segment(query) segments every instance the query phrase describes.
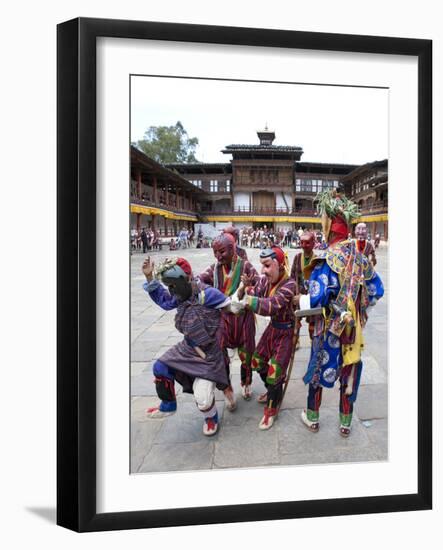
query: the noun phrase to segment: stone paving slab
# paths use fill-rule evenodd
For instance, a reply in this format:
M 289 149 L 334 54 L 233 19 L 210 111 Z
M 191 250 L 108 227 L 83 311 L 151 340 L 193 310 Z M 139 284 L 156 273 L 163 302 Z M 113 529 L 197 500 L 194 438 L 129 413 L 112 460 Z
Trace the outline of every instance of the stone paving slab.
M 342 450 L 344 459 L 346 456 L 346 450 L 351 449 L 362 448 L 370 446 L 371 441 L 358 419 L 352 423 L 352 438 L 342 438 L 339 433 L 339 424 L 338 409 L 334 408 L 322 407 L 320 415 L 320 429 L 318 433 L 313 434 L 303 424 L 300 417 L 302 409 L 282 410 L 276 423 L 273 428 L 276 427 L 279 434 L 280 442 L 280 452 L 282 455 L 299 453 L 314 456 L 318 453 L 324 452 L 329 449 Z
M 228 425 L 230 423 L 224 423 L 223 428 L 218 435 L 218 439 L 215 444 L 214 459 L 214 467 L 219 468 L 241 468 L 246 466 L 250 467 L 266 465 L 279 464 L 278 433 L 274 430 L 262 431 L 258 429 L 258 424 L 262 414 L 254 418 L 247 418 L 241 426 Z
M 371 355 L 366 354 L 368 353 L 363 353 L 362 357 L 363 363 L 363 367 L 360 384 L 362 385 L 373 384 L 387 384 L 387 373 L 384 367 L 378 363 L 378 361 Z
M 307 408 L 307 398 L 308 388 L 301 379 L 299 380 L 291 380 L 288 386 L 282 407 L 282 409 Z M 322 394 L 322 407 L 338 407 L 339 405 L 339 387 L 338 384 L 333 388 L 329 389 L 324 388 Z
M 384 454 L 384 460 L 388 460 L 388 419 L 386 418 L 381 419 L 371 420 L 369 426 L 366 428 L 368 436 L 374 446 L 382 450 Z
M 365 384 L 360 385 L 358 397 L 354 409 L 360 419 L 365 420 L 387 418 L 388 412 L 388 389 L 386 384 Z
M 153 445 L 139 468 L 137 473 L 148 473 L 174 471 L 210 470 L 213 466 L 214 442 L 208 438 L 203 440 L 200 437 L 200 440 L 192 443 L 187 443 L 179 445 L 175 443 Z
M 187 402 L 179 402 L 177 413 L 165 418 L 163 422 L 162 429 L 156 434 L 155 441 L 156 444 L 176 444 L 201 442 L 203 437 L 206 439 L 202 432 L 204 419 L 201 413 L 198 409 L 195 403 Z M 213 438 L 219 437 L 217 433 Z
M 333 447 L 328 449 L 322 449 L 314 454 L 302 452 L 298 453 L 281 455 L 280 465 L 301 465 L 340 464 L 347 463 L 370 462 L 377 462 L 386 460 L 386 455 L 381 452 L 378 448 L 367 447 L 363 448 L 351 448 L 346 450 L 343 454 L 343 450 Z
M 146 408 L 153 406 L 157 403 L 158 399 L 154 397 L 146 399 L 133 398 L 131 402 L 132 411 L 131 426 L 131 472 L 138 472 L 145 457 L 149 452 L 154 442 L 157 432 L 161 429 L 163 421 L 153 422 L 155 421 L 146 422 L 145 412 Z
M 147 361 L 145 362 L 132 362 L 131 365 L 131 377 L 139 376 L 143 373 L 147 373 L 148 374 L 152 372 L 152 365 L 151 361 Z
M 152 373 L 143 373 L 131 377 L 131 396 L 150 396 L 157 397 L 155 386 Z M 143 365 L 146 363 L 140 363 Z

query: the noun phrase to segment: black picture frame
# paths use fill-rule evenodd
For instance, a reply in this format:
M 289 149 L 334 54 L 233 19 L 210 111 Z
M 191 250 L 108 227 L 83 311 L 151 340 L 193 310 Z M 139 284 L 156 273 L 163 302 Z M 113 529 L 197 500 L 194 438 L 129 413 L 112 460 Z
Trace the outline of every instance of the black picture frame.
M 334 34 L 151 22 L 79 18 L 57 25 L 57 139 L 57 173 L 58 189 L 57 208 L 58 254 L 57 265 L 57 345 L 57 524 L 79 532 L 284 519 L 431 509 L 432 505 L 432 407 L 429 383 L 432 373 L 432 271 L 430 267 L 432 244 L 432 44 L 430 40 Z M 414 56 L 418 58 L 418 226 L 420 247 L 418 251 L 418 357 L 418 449 L 417 494 L 234 505 L 161 510 L 144 510 L 102 514 L 96 512 L 96 322 L 96 205 L 96 41 L 98 37 L 143 39 L 345 52 L 391 54 Z

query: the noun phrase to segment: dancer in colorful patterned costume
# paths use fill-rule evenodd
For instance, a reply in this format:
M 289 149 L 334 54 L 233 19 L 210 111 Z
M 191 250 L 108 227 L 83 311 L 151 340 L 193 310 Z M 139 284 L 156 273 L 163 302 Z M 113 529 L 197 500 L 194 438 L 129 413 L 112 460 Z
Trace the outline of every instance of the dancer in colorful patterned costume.
M 319 414 L 323 387 L 332 388 L 338 378 L 340 382 L 340 402 L 339 406 L 340 426 L 340 434 L 344 437 L 349 437 L 353 411 L 353 406 L 356 400 L 363 366 L 361 359 L 361 352 L 364 345 L 363 332 L 368 316 L 367 309 L 383 296 L 384 290 L 382 282 L 369 261 L 357 248 L 355 240 L 348 240 L 348 221 L 358 214 L 356 206 L 347 199 L 333 192 L 328 195 L 322 194 L 320 206 L 325 237 L 328 238 L 328 250 L 320 251 L 305 271 L 305 276 L 309 278 L 309 294 L 296 296 L 294 302 L 299 304 L 302 310 L 321 306 L 325 308 L 325 316 L 316 316 L 310 359 L 304 381 L 309 387 L 307 402 L 307 409 L 302 412 L 302 422 L 313 432 L 319 431 Z
M 289 277 L 289 268 L 285 252 L 280 248 L 276 246 L 269 249 L 265 249 L 260 252 L 260 259 L 263 275 L 255 286 L 251 286 L 251 280 L 244 276 L 242 280 L 245 286 L 246 295 L 243 296 L 242 286 L 238 291 L 239 307 L 245 307 L 260 315 L 271 317 L 271 321 L 265 330 L 257 346 L 252 358 L 252 368 L 258 371 L 265 385 L 267 391 L 258 398 L 259 403 L 265 403 L 264 414 L 258 428 L 265 430 L 272 427 L 280 406 L 283 393 L 283 386 L 292 351 L 292 341 L 295 323 L 292 303 L 295 291 L 295 281 Z M 232 307 L 236 306 L 238 302 L 233 302 Z
M 242 248 L 237 244 L 239 240 L 239 230 L 233 226 L 229 226 L 223 229 L 223 233 L 232 235 L 234 239 L 235 243 L 236 251 L 236 255 L 240 258 L 246 260 L 248 260 L 248 258 L 246 250 Z
M 206 269 L 199 277 L 200 281 L 217 289 L 227 296 L 233 296 L 237 291 L 241 282 L 241 277 L 246 276 L 254 286 L 260 277 L 250 262 L 237 256 L 235 241 L 231 234 L 224 233 L 214 239 L 212 247 L 217 262 Z M 241 379 L 242 395 L 244 399 L 249 400 L 252 395 L 251 386 L 252 378 L 251 361 L 255 346 L 255 334 L 256 330 L 254 313 L 248 309 L 236 315 L 228 311 L 223 311 L 220 332 L 220 345 L 224 352 L 229 376 L 229 358 L 226 348 L 237 349 L 241 364 Z M 232 387 L 225 391 L 226 405 L 228 410 L 233 411 L 236 406 Z
M 368 232 L 366 224 L 361 222 L 356 225 L 355 230 L 356 242 L 358 251 L 366 256 L 375 268 L 377 262 L 376 258 L 375 249 L 371 242 L 367 238 Z
M 174 384 L 175 380 L 181 384 L 184 392 L 193 393 L 198 407 L 204 417 L 203 434 L 209 436 L 215 434 L 218 428 L 218 415 L 215 403 L 215 388 L 224 389 L 228 386 L 224 357 L 217 341 L 217 333 L 219 329 L 222 308 L 229 306 L 230 299 L 216 289 L 209 287 L 200 291 L 193 279 L 190 264 L 183 258 L 167 260 L 157 268 L 156 273 L 167 288 L 153 278 L 154 263 L 148 257 L 143 264 L 142 270 L 147 280 L 144 284 L 144 288 L 156 304 L 166 310 L 177 309 L 175 323 L 176 329 L 184 335 L 184 339 L 170 349 L 154 362 L 153 369 L 157 393 L 161 401 L 159 406 L 148 409 L 146 414 L 151 418 L 160 418 L 175 413 L 177 406 Z
M 290 277 L 296 281 L 296 294 L 307 294 L 308 290 L 307 283 L 304 278 L 304 269 L 308 267 L 314 256 L 314 249 L 316 242 L 316 238 L 313 232 L 309 231 L 305 231 L 300 238 L 300 246 L 302 250 L 296 253 L 293 260 Z M 310 336 L 312 337 L 313 328 L 314 324 L 312 319 L 305 319 L 308 323 Z M 301 330 L 301 318 L 296 318 L 297 328 L 297 333 Z M 297 334 L 296 345 L 296 349 L 299 349 L 299 338 Z

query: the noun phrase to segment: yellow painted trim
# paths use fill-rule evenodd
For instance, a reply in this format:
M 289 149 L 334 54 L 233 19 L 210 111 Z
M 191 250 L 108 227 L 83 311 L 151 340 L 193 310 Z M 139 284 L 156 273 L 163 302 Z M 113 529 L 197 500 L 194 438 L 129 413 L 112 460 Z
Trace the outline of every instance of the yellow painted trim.
M 203 216 L 209 222 L 278 222 L 301 223 L 311 223 L 320 225 L 321 221 L 319 217 L 301 216 L 256 216 L 216 215 Z M 198 222 L 197 216 L 189 216 L 182 214 L 178 214 L 156 207 L 147 207 L 135 204 L 131 204 L 131 213 L 138 213 L 148 215 L 159 215 L 168 219 Z M 377 215 L 364 215 L 352 221 L 353 225 L 360 222 L 384 222 L 388 221 L 388 214 L 379 214 Z
M 147 207 L 135 204 L 131 204 L 130 209 L 131 213 L 138 213 L 148 215 L 159 215 L 164 217 L 168 219 L 197 222 L 198 221 L 196 216 L 189 216 L 182 214 L 176 214 L 172 212 L 166 210 L 151 206 Z
M 377 215 L 364 215 L 352 221 L 353 225 L 354 224 L 361 222 L 387 222 L 388 220 L 388 214 L 379 214 Z
M 210 222 L 230 222 L 236 222 L 292 222 L 290 223 L 299 222 L 321 224 L 321 220 L 316 217 L 286 216 L 264 216 L 260 217 L 256 216 L 243 216 L 216 215 L 212 216 L 205 216 L 205 219 Z

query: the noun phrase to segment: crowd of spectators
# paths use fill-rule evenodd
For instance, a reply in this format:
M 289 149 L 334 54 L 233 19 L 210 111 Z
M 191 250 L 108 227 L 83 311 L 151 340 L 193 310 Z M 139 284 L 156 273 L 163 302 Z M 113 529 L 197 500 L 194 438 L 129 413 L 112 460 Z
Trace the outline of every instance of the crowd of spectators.
M 306 227 L 300 227 L 297 229 L 284 229 L 282 228 L 275 230 L 264 225 L 258 228 L 248 227 L 242 227 L 238 233 L 238 244 L 244 247 L 255 248 L 266 248 L 273 245 L 277 245 L 281 247 L 298 248 L 300 244 L 300 238 L 306 229 Z M 322 243 L 322 236 L 321 231 L 314 231 L 318 243 Z
M 141 252 L 145 253 L 154 250 L 161 250 L 163 246 L 168 245 L 170 250 L 177 250 L 181 248 L 189 248 L 195 245 L 194 231 L 189 229 L 183 228 L 179 231 L 175 237 L 165 238 L 167 237 L 162 237 L 159 231 L 155 229 L 142 227 L 141 231 L 133 228 L 130 233 L 130 246 L 131 252 Z
M 188 229 L 183 226 L 174 237 L 162 237 L 156 229 L 142 227 L 142 230 L 132 229 L 130 235 L 130 244 L 131 252 L 141 252 L 145 253 L 149 251 L 162 249 L 163 246 L 168 246 L 171 251 L 193 247 L 200 248 L 209 248 L 212 240 L 204 236 L 200 227 L 196 235 L 192 229 Z M 257 228 L 245 226 L 235 231 L 235 235 L 239 246 L 251 248 L 265 248 L 275 245 L 292 248 L 298 248 L 300 244 L 300 237 L 307 228 L 301 226 L 297 229 L 278 229 L 276 230 L 266 225 Z M 313 231 L 316 237 L 317 245 L 320 246 L 322 241 L 322 235 L 321 231 Z

